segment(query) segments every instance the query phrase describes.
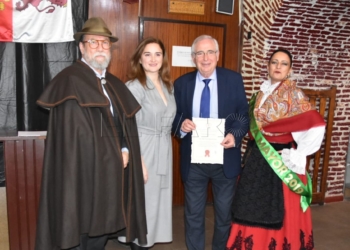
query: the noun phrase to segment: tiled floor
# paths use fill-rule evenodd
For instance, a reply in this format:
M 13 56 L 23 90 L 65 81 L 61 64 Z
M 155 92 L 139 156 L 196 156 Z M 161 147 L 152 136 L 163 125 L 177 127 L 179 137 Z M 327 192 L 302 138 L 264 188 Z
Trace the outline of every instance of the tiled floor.
M 347 199 L 346 201 L 329 203 L 322 206 L 312 205 L 312 212 L 314 232 L 315 250 L 350 250 L 350 200 Z M 156 244 L 151 250 L 186 250 L 184 238 L 183 207 L 173 207 L 173 242 L 168 244 Z M 206 211 L 206 233 L 207 237 L 206 242 L 206 250 L 210 249 L 213 224 L 213 207 L 208 204 Z M 113 240 L 109 240 L 105 250 L 125 250 L 129 247 L 123 246 Z

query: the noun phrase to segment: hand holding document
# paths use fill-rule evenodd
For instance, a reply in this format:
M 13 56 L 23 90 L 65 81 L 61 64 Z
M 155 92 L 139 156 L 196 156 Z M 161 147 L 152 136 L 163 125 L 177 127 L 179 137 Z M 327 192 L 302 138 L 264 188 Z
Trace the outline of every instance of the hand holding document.
M 192 131 L 192 148 L 191 163 L 200 163 L 219 164 L 223 164 L 223 152 L 224 148 L 221 144 L 224 138 L 225 124 L 225 119 L 205 118 L 193 118 L 192 120 L 196 125 L 196 129 Z

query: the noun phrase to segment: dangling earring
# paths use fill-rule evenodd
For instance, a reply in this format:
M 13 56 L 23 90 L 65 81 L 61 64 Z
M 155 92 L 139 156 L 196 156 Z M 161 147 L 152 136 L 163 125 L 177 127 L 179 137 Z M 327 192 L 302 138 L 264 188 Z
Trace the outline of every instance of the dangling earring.
M 283 79 L 285 80 L 289 79 L 290 75 L 291 74 L 287 74 L 285 78 Z

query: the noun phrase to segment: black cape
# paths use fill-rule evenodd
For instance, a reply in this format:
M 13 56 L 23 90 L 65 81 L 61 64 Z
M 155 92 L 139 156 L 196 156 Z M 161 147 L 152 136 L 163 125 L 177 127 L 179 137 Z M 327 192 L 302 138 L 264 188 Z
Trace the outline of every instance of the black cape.
M 125 235 L 128 242 L 137 238 L 141 244 L 145 244 L 147 231 L 145 212 L 144 187 L 139 144 L 135 115 L 141 107 L 124 84 L 117 78 L 107 72 L 105 87 L 114 106 L 124 130 L 125 142 L 129 150 L 129 166 L 124 170 L 123 165 L 120 142 L 110 109 L 110 103 L 103 93 L 100 80 L 89 66 L 79 61 L 60 72 L 51 82 L 36 103 L 45 108 L 50 108 L 50 116 L 45 149 L 36 240 L 36 250 L 53 250 L 69 248 L 79 245 L 79 238 L 82 233 L 91 236 L 99 236 L 107 234 Z

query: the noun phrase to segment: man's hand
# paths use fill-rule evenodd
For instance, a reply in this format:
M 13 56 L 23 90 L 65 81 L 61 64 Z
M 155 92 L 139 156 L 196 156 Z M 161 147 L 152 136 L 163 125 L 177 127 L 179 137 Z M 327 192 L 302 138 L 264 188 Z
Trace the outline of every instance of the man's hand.
M 228 133 L 225 137 L 223 141 L 222 140 L 221 144 L 225 149 L 231 148 L 235 146 L 235 140 L 234 136 L 230 133 Z
M 123 153 L 122 151 L 123 162 L 124 168 L 126 168 L 128 164 L 129 160 L 129 153 L 124 151 Z
M 181 130 L 186 133 L 192 132 L 191 131 L 196 129 L 196 127 L 194 123 L 190 120 L 189 119 L 185 119 L 182 124 L 181 126 Z

